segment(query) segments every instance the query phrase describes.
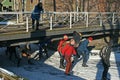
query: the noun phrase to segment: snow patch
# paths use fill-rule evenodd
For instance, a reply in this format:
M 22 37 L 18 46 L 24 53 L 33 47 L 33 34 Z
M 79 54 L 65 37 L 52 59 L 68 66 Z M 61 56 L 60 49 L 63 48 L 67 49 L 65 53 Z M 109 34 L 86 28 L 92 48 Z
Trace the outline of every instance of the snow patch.
M 0 67 L 0 71 L 11 76 L 17 76 L 15 74 L 5 69 L 1 68 Z
M 16 23 L 14 22 L 9 21 L 7 22 L 0 22 L 1 25 L 12 25 Z

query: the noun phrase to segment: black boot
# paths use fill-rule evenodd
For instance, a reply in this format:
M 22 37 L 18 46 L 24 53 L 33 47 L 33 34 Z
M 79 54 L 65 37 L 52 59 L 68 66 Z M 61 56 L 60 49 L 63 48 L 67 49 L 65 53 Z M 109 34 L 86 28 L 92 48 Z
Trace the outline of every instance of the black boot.
M 60 64 L 59 68 L 65 69 L 65 66 L 63 65 L 64 61 L 64 59 L 60 59 Z
M 105 77 L 103 77 L 102 80 L 107 80 L 107 78 Z
M 83 62 L 82 67 L 88 67 L 88 66 L 85 62 L 84 64 Z
M 65 66 L 61 65 L 60 64 L 59 68 L 64 69 L 65 69 Z

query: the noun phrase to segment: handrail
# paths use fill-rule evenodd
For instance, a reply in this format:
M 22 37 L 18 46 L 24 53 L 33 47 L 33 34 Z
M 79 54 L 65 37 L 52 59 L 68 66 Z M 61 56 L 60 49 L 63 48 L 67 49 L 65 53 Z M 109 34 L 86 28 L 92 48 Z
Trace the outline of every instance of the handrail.
M 75 22 L 79 22 L 79 21 L 83 22 L 86 27 L 90 27 L 89 26 L 92 22 L 90 21 L 95 21 L 95 20 L 99 22 L 100 23 L 95 23 L 98 24 L 101 26 L 105 23 L 105 17 L 103 16 L 106 16 L 106 22 L 108 18 L 109 19 L 113 20 L 111 22 L 112 25 L 113 23 L 113 26 L 116 22 L 115 23 L 116 19 L 116 18 L 120 18 L 120 12 L 52 12 L 48 11 L 50 12 L 44 11 L 45 12 L 41 13 L 42 15 L 43 13 L 41 21 L 44 21 L 44 16 L 43 18 L 44 14 L 50 15 L 48 16 L 47 16 L 49 23 L 50 30 L 52 30 L 54 26 L 54 24 L 53 26 L 54 22 L 58 21 L 59 19 L 56 18 L 59 17 L 64 18 L 63 15 L 66 16 L 70 17 L 69 18 L 65 19 L 67 18 L 60 20 L 63 21 L 67 20 L 68 22 L 69 27 L 70 25 L 70 29 L 72 28 Z M 27 12 L 0 12 L 0 15 L 4 14 L 8 15 L 9 14 L 16 14 L 16 19 L 17 17 L 16 23 L 19 23 L 18 16 L 20 14 L 25 14 L 27 15 L 32 13 L 33 12 L 29 12 L 25 11 Z M 29 16 L 24 16 L 26 20 L 26 32 L 30 31 L 29 30 L 28 28 L 30 27 L 28 27 L 29 21 Z M 36 14 L 35 12 L 34 14 Z M 93 16 L 94 15 L 96 16 Z M 110 15 L 112 16 L 109 16 Z M 91 20 L 92 19 L 94 20 Z
M 76 13 L 82 13 L 95 14 L 101 13 L 102 14 L 108 14 L 112 13 L 116 14 L 120 14 L 120 12 L 56 12 L 48 11 L 50 12 L 45 11 L 44 13 L 43 11 L 43 15 L 45 13 L 58 14 L 63 14 Z M 22 12 L 23 11 L 19 12 L 0 12 L 0 14 L 29 14 L 33 12 L 29 11 L 26 11 Z

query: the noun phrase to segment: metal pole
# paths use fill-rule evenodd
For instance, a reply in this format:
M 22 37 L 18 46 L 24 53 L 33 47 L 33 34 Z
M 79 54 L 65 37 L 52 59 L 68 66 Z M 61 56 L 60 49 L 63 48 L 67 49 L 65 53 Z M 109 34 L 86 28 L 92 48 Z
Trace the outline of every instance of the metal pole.
M 19 17 L 17 13 L 17 25 L 19 22 Z
M 79 21 L 79 17 L 78 19 L 79 13 L 77 11 L 77 21 Z
M 88 16 L 89 18 L 88 13 L 87 11 L 86 13 L 86 27 L 88 27 L 89 21 L 87 20 L 89 20 Z
M 74 23 L 76 20 L 76 13 L 74 11 Z
M 102 15 L 101 12 L 99 17 L 100 19 L 100 25 L 101 27 L 103 23 L 102 22 Z
M 28 27 L 28 17 L 26 17 L 26 31 L 27 33 L 29 28 Z
M 50 17 L 50 30 L 52 30 L 52 14 Z
M 114 24 L 115 13 L 113 12 L 112 22 L 113 26 Z
M 70 11 L 70 30 L 72 27 L 72 13 Z

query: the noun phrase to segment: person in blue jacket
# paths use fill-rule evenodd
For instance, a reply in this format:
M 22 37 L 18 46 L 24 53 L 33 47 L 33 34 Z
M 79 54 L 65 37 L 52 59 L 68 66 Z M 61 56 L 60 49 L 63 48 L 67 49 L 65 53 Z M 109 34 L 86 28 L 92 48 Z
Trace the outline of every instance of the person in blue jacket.
M 77 49 L 78 54 L 81 55 L 82 55 L 83 61 L 82 66 L 84 67 L 88 67 L 87 62 L 89 58 L 89 55 L 90 51 L 88 49 L 88 45 L 93 39 L 94 38 L 90 37 L 87 39 L 85 38 L 84 40 L 83 38 L 79 45 Z
M 40 29 L 39 28 L 39 25 L 40 15 L 43 10 L 42 3 L 40 1 L 34 8 L 34 9 L 31 15 L 32 21 L 32 29 L 35 29 L 35 21 L 36 23 L 36 30 Z

